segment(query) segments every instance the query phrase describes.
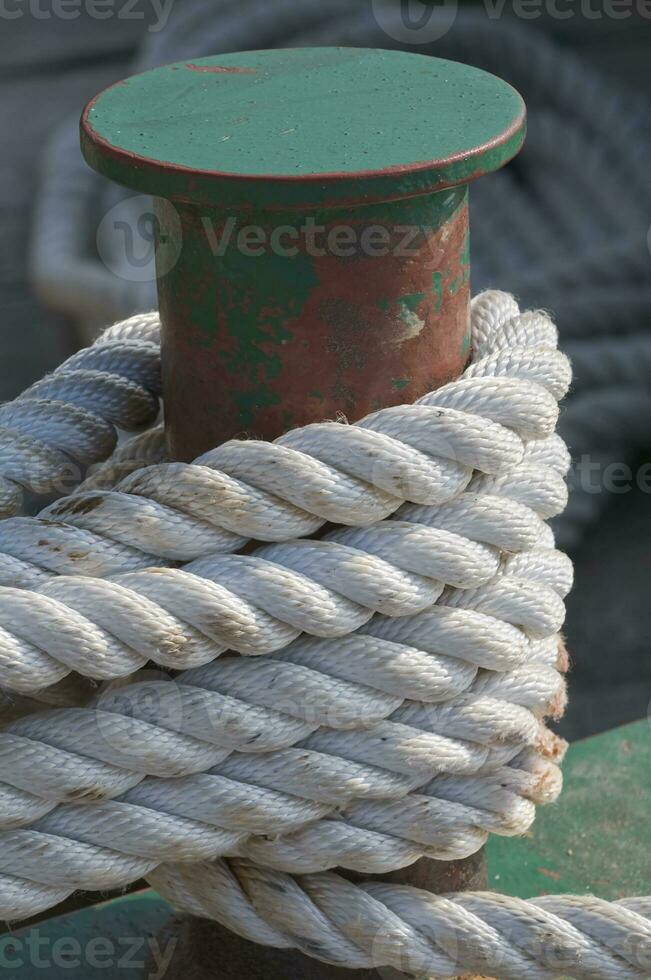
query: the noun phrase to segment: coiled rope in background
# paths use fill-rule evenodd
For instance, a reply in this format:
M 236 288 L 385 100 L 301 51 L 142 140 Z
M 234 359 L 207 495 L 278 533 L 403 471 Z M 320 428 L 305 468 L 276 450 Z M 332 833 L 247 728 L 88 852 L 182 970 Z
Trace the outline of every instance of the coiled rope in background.
M 142 314 L 109 328 L 94 345 L 75 354 L 49 376 L 34 384 L 13 401 L 0 405 L 0 518 L 19 513 L 25 504 L 25 492 L 32 496 L 60 495 L 80 482 L 85 467 L 111 456 L 117 441 L 116 426 L 129 432 L 153 424 L 159 412 L 160 380 L 160 350 L 159 321 L 156 314 Z
M 0 527 L 0 684 L 6 693 L 0 752 L 0 915 L 20 919 L 56 904 L 73 890 L 117 888 L 144 876 L 177 907 L 216 919 L 247 938 L 354 968 L 387 965 L 409 972 L 452 976 L 472 970 L 510 978 L 567 975 L 590 978 L 647 976 L 651 938 L 651 899 L 610 904 L 593 898 L 546 898 L 526 903 L 493 894 L 439 896 L 378 882 L 355 885 L 331 872 L 336 865 L 372 875 L 407 866 L 422 856 L 451 860 L 475 853 L 490 832 L 517 835 L 531 826 L 535 805 L 557 798 L 564 745 L 543 724 L 563 709 L 565 658 L 559 631 L 572 570 L 545 522 L 564 508 L 568 454 L 553 429 L 571 375 L 551 321 L 541 313 L 520 313 L 511 296 L 491 291 L 473 301 L 473 361 L 463 376 L 410 406 L 381 410 L 353 425 L 323 423 L 292 431 L 274 443 L 231 441 L 188 464 L 145 465 L 162 447 L 158 430 L 139 438 L 135 452 L 124 448 L 73 495 L 50 504 L 38 518 L 9 517 Z M 30 437 L 38 446 L 51 444 L 50 411 L 32 422 Z M 148 660 L 178 674 L 141 674 Z M 306 539 L 328 521 L 338 525 L 319 540 Z M 238 555 L 249 539 L 272 542 Z M 38 712 L 40 701 L 66 706 Z M 94 681 L 108 682 L 89 701 Z M 131 353 L 120 350 L 122 372 Z

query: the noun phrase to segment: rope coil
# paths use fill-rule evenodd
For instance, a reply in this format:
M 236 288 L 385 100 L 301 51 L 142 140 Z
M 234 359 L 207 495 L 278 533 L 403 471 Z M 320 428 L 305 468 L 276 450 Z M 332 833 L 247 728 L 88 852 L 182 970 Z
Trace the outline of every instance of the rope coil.
M 75 354 L 49 376 L 37 382 L 13 401 L 0 406 L 0 519 L 19 513 L 23 506 L 25 489 L 38 497 L 63 491 L 81 480 L 84 467 L 109 457 L 116 446 L 116 427 L 131 431 L 153 423 L 158 414 L 160 383 L 159 318 L 154 312 L 135 316 L 106 330 L 94 345 Z
M 231 441 L 190 463 L 149 463 L 162 454 L 160 431 L 153 430 L 35 518 L 13 517 L 0 523 L 0 680 L 6 709 L 0 745 L 0 915 L 19 919 L 51 906 L 76 889 L 116 889 L 145 875 L 175 906 L 216 919 L 247 938 L 354 968 L 384 966 L 447 977 L 469 970 L 507 977 L 558 977 L 552 955 L 564 957 L 563 971 L 577 977 L 642 977 L 651 934 L 651 901 L 612 905 L 593 899 L 542 899 L 527 903 L 493 895 L 438 896 L 377 882 L 354 885 L 329 871 L 338 866 L 374 875 L 407 866 L 423 856 L 451 861 L 475 853 L 491 833 L 520 835 L 532 824 L 536 805 L 557 798 L 564 745 L 543 723 L 563 710 L 566 657 L 559 635 L 573 570 L 544 522 L 564 509 L 569 454 L 554 432 L 560 400 L 570 384 L 569 363 L 556 349 L 556 329 L 543 313 L 520 313 L 511 296 L 489 291 L 472 302 L 473 359 L 464 376 L 408 406 L 381 410 L 353 425 L 321 423 L 292 431 L 273 443 Z M 91 357 L 104 357 L 127 378 L 132 370 L 123 333 L 142 329 L 136 322 L 108 333 L 123 346 L 107 355 L 100 345 L 76 356 L 69 382 Z M 150 662 L 178 673 L 172 678 L 140 672 Z M 338 524 L 317 541 L 305 538 L 328 523 Z M 249 540 L 268 542 L 238 555 Z M 92 683 L 106 682 L 93 698 Z

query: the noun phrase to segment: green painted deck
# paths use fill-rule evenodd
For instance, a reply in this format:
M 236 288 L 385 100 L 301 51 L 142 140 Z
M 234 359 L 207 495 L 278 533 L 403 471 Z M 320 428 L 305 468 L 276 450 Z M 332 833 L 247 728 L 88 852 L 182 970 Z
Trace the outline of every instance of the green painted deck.
M 488 849 L 490 885 L 495 890 L 525 898 L 544 893 L 592 893 L 607 899 L 648 893 L 651 889 L 651 824 L 648 817 L 651 801 L 651 724 L 646 720 L 573 744 L 564 765 L 565 789 L 558 804 L 540 809 L 534 829 L 522 839 L 492 838 Z M 70 980 L 145 979 L 144 962 L 152 955 L 159 968 L 148 972 L 148 980 L 164 980 L 167 948 L 155 940 L 158 933 L 174 914 L 168 905 L 152 891 L 143 891 L 39 923 L 35 926 L 0 936 L 0 972 L 6 980 Z
M 528 835 L 517 839 L 492 837 L 488 847 L 490 888 L 515 896 L 526 898 L 545 893 L 591 893 L 608 900 L 651 893 L 651 721 L 644 720 L 576 743 L 570 749 L 563 765 L 564 791 L 556 804 L 539 809 L 537 820 Z

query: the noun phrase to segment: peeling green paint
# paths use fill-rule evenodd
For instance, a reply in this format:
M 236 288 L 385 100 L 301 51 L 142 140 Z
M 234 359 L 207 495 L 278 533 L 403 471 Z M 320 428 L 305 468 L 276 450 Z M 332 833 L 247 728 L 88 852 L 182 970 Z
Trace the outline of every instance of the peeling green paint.
M 464 335 L 462 347 L 462 354 L 465 358 L 469 355 L 470 351 L 471 343 L 471 334 L 468 329 Z
M 461 265 L 469 267 L 470 265 L 470 234 L 468 229 L 465 237 L 464 242 L 463 248 L 461 254 L 460 259 Z
M 459 272 L 459 273 L 449 284 L 448 288 L 450 295 L 454 296 L 466 280 L 465 280 L 463 272 Z
M 435 295 L 434 312 L 439 312 L 443 302 L 443 279 L 442 274 L 439 270 L 433 273 L 433 291 Z
M 402 390 L 409 385 L 410 382 L 409 379 L 401 378 L 392 379 L 392 385 L 395 390 Z
M 401 307 L 411 312 L 415 312 L 424 301 L 427 295 L 423 292 L 419 292 L 413 294 L 402 296 L 400 302 Z
M 281 400 L 279 395 L 272 391 L 265 391 L 262 387 L 255 390 L 247 392 L 233 392 L 232 397 L 238 408 L 242 426 L 245 429 L 254 424 L 255 417 L 260 408 L 269 407 L 280 404 Z
M 234 380 L 231 396 L 237 405 L 243 429 L 252 424 L 258 409 L 280 404 L 279 393 L 266 387 L 281 375 L 283 368 L 283 349 L 293 338 L 293 323 L 299 320 L 318 282 L 312 257 L 301 252 L 290 259 L 269 249 L 261 259 L 234 246 L 227 248 L 223 255 L 211 254 L 193 209 L 187 209 L 187 226 L 198 229 L 195 241 L 186 235 L 185 247 L 180 251 L 179 260 L 159 282 L 162 307 L 170 297 L 177 310 L 187 308 L 187 321 L 195 326 L 187 335 L 187 342 L 223 363 L 226 374 Z M 163 228 L 167 214 L 161 210 L 160 219 Z

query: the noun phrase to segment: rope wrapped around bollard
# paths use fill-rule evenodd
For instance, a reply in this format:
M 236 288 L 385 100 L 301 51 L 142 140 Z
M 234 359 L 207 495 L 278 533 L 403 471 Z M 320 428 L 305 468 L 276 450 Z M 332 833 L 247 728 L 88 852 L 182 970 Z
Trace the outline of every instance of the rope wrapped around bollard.
M 408 973 L 448 977 L 470 972 L 509 977 L 639 977 L 649 976 L 651 899 L 609 903 L 588 897 L 548 897 L 527 902 L 481 893 L 439 896 L 395 884 L 349 882 L 330 870 L 339 865 L 363 874 L 385 873 L 427 856 L 449 861 L 476 852 L 489 833 L 522 834 L 534 820 L 534 806 L 557 798 L 563 745 L 543 724 L 563 709 L 565 657 L 559 635 L 572 570 L 544 521 L 564 508 L 568 453 L 554 433 L 558 402 L 570 384 L 569 364 L 556 349 L 556 330 L 544 313 L 520 313 L 511 296 L 489 291 L 473 301 L 473 359 L 462 377 L 410 406 L 382 410 L 353 425 L 325 423 L 294 430 L 274 443 L 232 441 L 193 462 L 138 466 L 138 454 L 123 456 L 132 472 L 114 483 L 115 461 L 109 461 L 104 490 L 85 486 L 34 518 L 11 518 L 0 525 L 0 679 L 8 709 L 0 742 L 0 915 L 22 918 L 62 901 L 73 889 L 118 888 L 144 875 L 177 907 L 221 922 L 248 939 L 351 968 L 391 966 Z M 151 660 L 174 674 L 154 678 L 138 673 Z M 87 680 L 107 682 L 89 702 Z M 338 524 L 317 540 L 305 539 L 328 523 Z M 238 555 L 250 539 L 268 542 Z M 43 713 L 42 702 L 67 705 Z

